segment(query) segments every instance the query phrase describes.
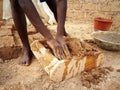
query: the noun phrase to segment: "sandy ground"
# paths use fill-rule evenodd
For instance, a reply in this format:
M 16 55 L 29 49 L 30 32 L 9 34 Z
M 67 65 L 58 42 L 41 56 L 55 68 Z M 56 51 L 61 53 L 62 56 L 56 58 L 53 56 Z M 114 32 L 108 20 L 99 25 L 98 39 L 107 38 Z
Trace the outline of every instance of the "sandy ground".
M 91 85 L 93 86 L 89 89 L 85 88 L 87 87 L 82 86 L 81 80 L 81 76 L 80 74 L 75 77 L 72 78 L 58 83 L 54 82 L 50 80 L 49 81 L 49 77 L 47 74 L 41 67 L 37 60 L 33 57 L 33 59 L 32 64 L 28 67 L 18 65 L 17 62 L 20 57 L 16 59 L 6 60 L 5 62 L 1 62 L 0 65 L 0 90 L 120 90 L 120 72 L 117 71 L 117 69 L 120 69 L 120 60 L 119 62 L 120 56 L 120 52 L 118 52 L 106 51 L 101 49 L 105 55 L 106 59 L 103 66 L 112 66 L 114 69 L 114 71 L 107 75 L 105 80 L 98 85 Z M 90 39 L 91 37 L 90 33 L 91 34 L 93 30 L 92 27 L 94 25 L 90 24 L 76 24 L 68 22 L 66 24 L 66 29 L 69 33 L 71 37 L 76 37 L 80 39 Z M 53 30 L 54 30 L 56 26 L 48 26 Z
M 106 60 L 103 65 L 103 66 L 100 67 L 109 66 L 110 66 L 114 68 L 114 71 L 105 76 L 106 79 L 105 79 L 97 85 L 92 85 L 89 89 L 83 86 L 82 85 L 81 78 L 81 74 L 77 75 L 77 76 L 72 78 L 58 83 L 59 82 L 54 82 L 50 80 L 48 75 L 47 74 L 41 67 L 37 60 L 33 56 L 33 59 L 31 65 L 27 67 L 18 65 L 17 62 L 20 57 L 16 58 L 18 59 L 5 60 L 5 62 L 2 62 L 2 60 L 0 60 L 0 90 L 120 90 L 120 71 L 117 69 L 120 69 L 120 52 L 115 52 L 103 50 L 101 49 L 102 50 L 105 56 Z M 93 24 L 91 23 L 79 23 L 79 21 L 73 17 L 74 19 L 71 18 L 72 16 L 69 19 L 67 19 L 66 25 L 66 29 L 69 34 L 71 37 L 75 37 L 81 39 L 92 39 L 91 34 L 93 31 Z M 56 25 L 52 25 L 54 26 L 47 26 L 52 30 L 56 30 Z M 80 15 L 77 13 L 75 14 L 74 12 L 74 16 Z M 68 15 L 70 16 L 70 14 Z M 72 13 L 71 14 L 72 15 Z

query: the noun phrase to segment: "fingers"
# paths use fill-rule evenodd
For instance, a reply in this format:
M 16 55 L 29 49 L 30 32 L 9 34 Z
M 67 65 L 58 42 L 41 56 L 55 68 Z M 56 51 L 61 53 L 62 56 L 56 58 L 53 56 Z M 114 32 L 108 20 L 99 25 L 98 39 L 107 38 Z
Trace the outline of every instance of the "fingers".
M 62 47 L 67 58 L 67 56 L 70 56 L 70 53 L 68 49 L 67 45 L 63 45 Z
M 66 57 L 64 53 L 63 48 L 59 48 L 59 51 L 60 59 L 64 59 Z
M 62 59 L 66 58 L 65 57 L 65 55 L 63 51 L 62 47 L 58 47 L 54 50 L 54 54 L 57 58 Z
M 57 48 L 55 53 L 58 58 L 60 59 L 64 59 L 70 56 L 70 53 L 68 49 L 67 45 L 60 45 L 62 46 Z
M 61 52 L 59 48 L 59 46 L 56 50 L 57 55 L 60 60 L 61 58 Z
M 69 51 L 67 47 L 65 42 L 63 45 L 63 43 L 59 43 L 55 40 L 50 40 L 52 41 L 48 41 L 47 43 L 53 51 L 54 55 L 58 58 L 61 59 L 65 59 L 69 54 L 70 56 Z

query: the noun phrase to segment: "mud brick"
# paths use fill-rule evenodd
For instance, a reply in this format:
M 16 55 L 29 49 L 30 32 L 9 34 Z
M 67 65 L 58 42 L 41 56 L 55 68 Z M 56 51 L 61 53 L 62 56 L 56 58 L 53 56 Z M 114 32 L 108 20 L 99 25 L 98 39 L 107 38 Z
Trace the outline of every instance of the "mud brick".
M 4 23 L 2 22 L 4 21 L 0 21 L 0 24 Z
M 35 41 L 31 44 L 31 49 L 33 52 L 33 53 L 37 59 L 40 63 L 40 64 L 42 67 L 48 74 L 51 80 L 56 81 L 54 82 L 59 82 L 61 81 L 75 76 L 79 73 L 80 73 L 85 70 L 89 70 L 99 66 L 103 63 L 104 59 L 104 55 L 101 53 L 94 55 L 89 56 L 79 57 L 68 59 L 64 59 L 60 60 L 54 56 L 51 52 L 48 51 L 50 50 L 46 50 L 48 49 L 44 47 L 44 45 L 37 40 Z
M 84 12 L 85 11 L 96 11 L 97 9 L 97 8 L 96 4 L 90 3 L 86 3 L 88 4 L 83 4 L 82 8 Z
M 108 12 L 113 11 L 120 11 L 119 7 L 120 9 L 120 7 L 119 3 L 120 5 L 120 1 L 116 0 L 114 1 L 113 1 L 106 3 L 100 4 L 101 10 L 104 11 L 110 11 Z
M 12 36 L 3 36 L 5 37 L 0 37 L 0 48 L 3 47 L 8 47 L 15 46 L 15 44 L 14 40 Z
M 22 50 L 22 48 L 17 46 L 12 46 L 14 47 L 1 47 L 0 50 L 0 58 L 3 60 L 7 60 L 11 59 L 16 58 L 21 54 Z
M 100 1 L 96 0 L 83 0 L 83 3 L 92 3 L 90 2 L 94 3 L 98 3 Z M 81 1 L 82 0 L 80 0 L 80 1 Z
M 37 32 L 33 26 L 34 25 L 29 25 L 27 28 L 27 30 L 28 34 L 32 34 Z
M 3 36 L 11 36 L 12 34 L 12 33 L 11 29 L 1 29 L 0 32 L 0 37 Z
M 5 25 L 6 25 L 10 26 L 14 24 L 13 20 L 10 20 L 6 22 Z
M 0 37 L 0 58 L 4 60 L 8 59 L 17 58 L 22 50 L 21 47 L 15 46 L 15 44 L 14 40 L 12 36 L 3 36 L 5 37 Z
M 29 39 L 30 44 L 31 43 L 35 40 L 43 40 L 44 39 L 41 35 L 40 33 L 35 33 L 37 34 L 28 35 Z
M 12 29 L 13 27 L 13 25 L 4 25 L 6 26 L 1 26 L 1 29 Z

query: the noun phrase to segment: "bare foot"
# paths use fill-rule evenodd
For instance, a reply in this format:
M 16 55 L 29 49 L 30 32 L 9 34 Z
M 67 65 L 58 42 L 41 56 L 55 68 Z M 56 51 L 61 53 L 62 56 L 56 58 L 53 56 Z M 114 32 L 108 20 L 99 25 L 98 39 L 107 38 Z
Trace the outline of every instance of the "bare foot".
M 19 61 L 19 64 L 22 65 L 26 66 L 30 65 L 32 58 L 33 54 L 31 50 L 29 51 L 31 52 L 26 53 L 25 51 L 22 57 Z

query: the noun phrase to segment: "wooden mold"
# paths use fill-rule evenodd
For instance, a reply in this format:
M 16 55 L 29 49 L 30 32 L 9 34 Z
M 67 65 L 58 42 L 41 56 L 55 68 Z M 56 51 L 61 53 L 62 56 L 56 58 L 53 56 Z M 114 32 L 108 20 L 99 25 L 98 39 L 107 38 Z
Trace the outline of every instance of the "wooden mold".
M 45 71 L 47 72 L 50 77 L 50 79 L 56 82 L 58 82 L 72 77 L 80 73 L 85 70 L 89 70 L 94 68 L 97 67 L 103 63 L 104 55 L 101 53 L 95 55 L 80 57 L 72 57 L 72 59 L 70 60 L 60 60 L 50 53 L 49 50 L 48 50 L 44 47 L 42 43 L 40 43 L 37 39 L 36 41 L 33 41 L 32 45 L 31 43 L 31 48 L 33 52 L 33 53 L 37 59 L 40 63 L 40 64 Z

